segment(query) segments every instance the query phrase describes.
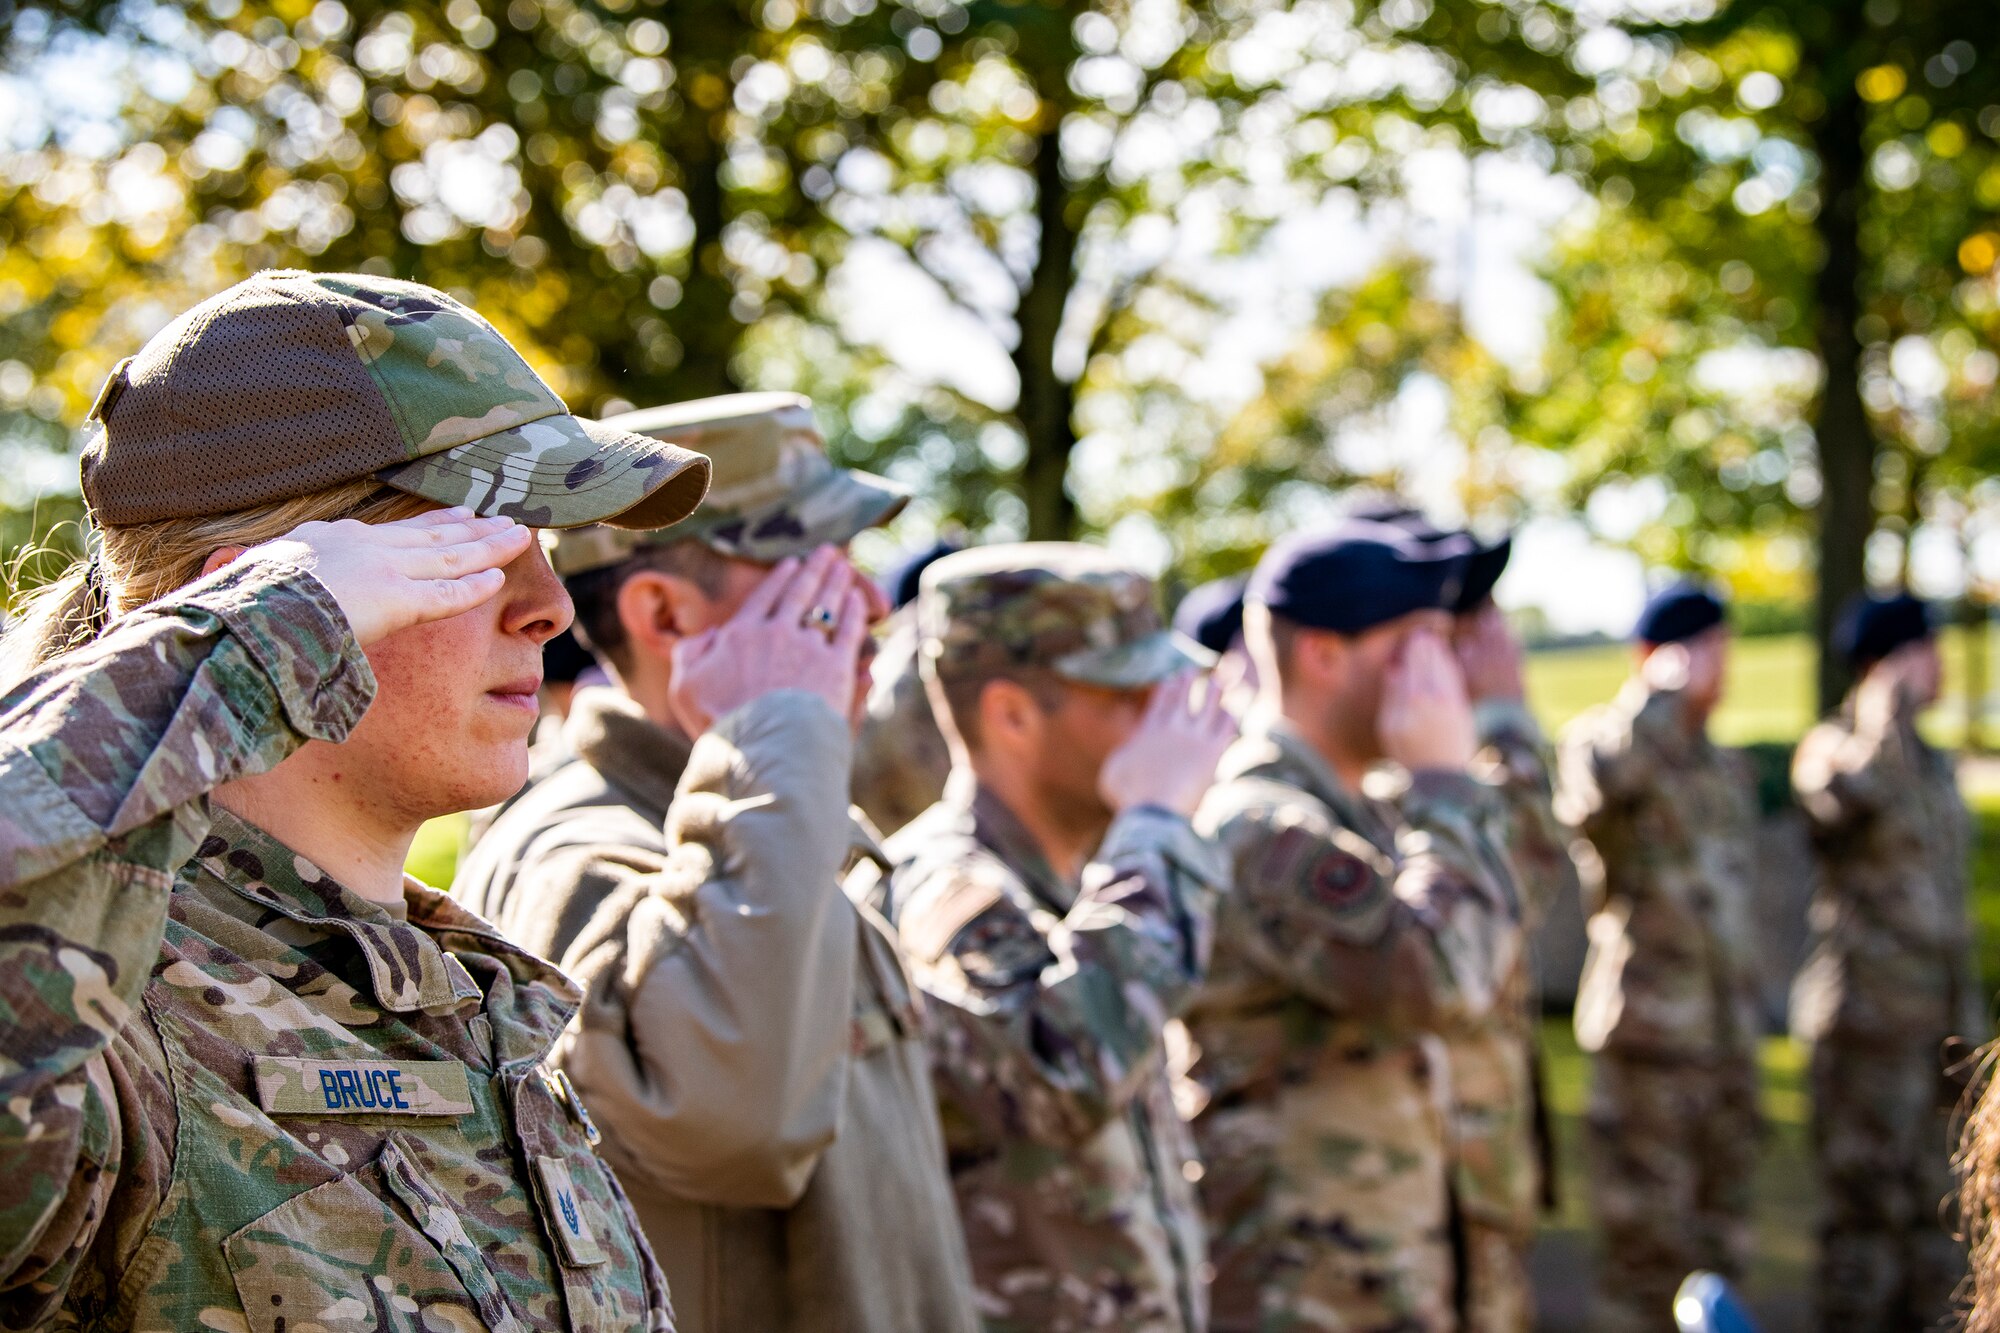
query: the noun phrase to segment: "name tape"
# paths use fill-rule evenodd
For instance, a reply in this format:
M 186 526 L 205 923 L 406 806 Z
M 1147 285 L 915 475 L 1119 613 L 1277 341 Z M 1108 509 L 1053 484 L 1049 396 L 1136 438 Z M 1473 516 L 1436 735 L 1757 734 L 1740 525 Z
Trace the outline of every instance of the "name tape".
M 375 1115 L 460 1117 L 475 1111 L 465 1067 L 453 1061 L 329 1061 L 257 1056 L 252 1065 L 260 1105 L 271 1115 Z

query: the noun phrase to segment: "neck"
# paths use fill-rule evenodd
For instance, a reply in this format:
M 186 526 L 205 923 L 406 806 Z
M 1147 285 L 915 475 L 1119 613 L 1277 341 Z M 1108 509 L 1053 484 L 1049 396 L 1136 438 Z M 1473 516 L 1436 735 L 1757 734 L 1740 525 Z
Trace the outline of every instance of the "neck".
M 1358 792 L 1366 774 L 1376 761 L 1375 756 L 1355 750 L 1333 723 L 1334 709 L 1301 697 L 1291 690 L 1276 697 L 1267 697 L 1266 705 L 1285 721 L 1296 734 L 1308 744 L 1337 775 L 1346 789 Z
M 620 667 L 613 673 L 615 682 L 641 709 L 649 720 L 662 727 L 677 731 L 679 727 L 671 709 L 672 669 L 670 663 L 642 654 L 635 654 L 635 660 L 627 667 Z
M 301 759 L 311 761 L 313 746 L 308 746 L 269 772 L 223 784 L 212 793 L 216 804 L 268 833 L 311 862 L 345 888 L 375 903 L 396 903 L 404 900 L 404 866 L 420 823 L 393 817 L 357 802 L 329 799 L 330 782 L 309 765 L 293 768 Z
M 1109 828 L 1109 821 L 1101 812 L 1077 810 L 1075 802 L 1058 799 L 1026 776 L 975 760 L 972 766 L 981 786 L 1001 802 L 1024 828 L 1060 880 L 1074 885 Z

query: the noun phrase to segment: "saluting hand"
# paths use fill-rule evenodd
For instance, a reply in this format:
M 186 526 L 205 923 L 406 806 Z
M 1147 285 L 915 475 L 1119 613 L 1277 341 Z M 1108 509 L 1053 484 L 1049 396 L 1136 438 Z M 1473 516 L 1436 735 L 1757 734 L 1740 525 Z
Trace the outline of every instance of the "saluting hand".
M 1501 610 L 1489 600 L 1476 611 L 1455 619 L 1451 643 L 1461 667 L 1468 695 L 1474 702 L 1491 700 L 1519 702 L 1524 698 L 1522 648 Z
M 782 689 L 801 689 L 821 696 L 844 718 L 855 709 L 860 656 L 871 625 L 870 603 L 860 576 L 837 548 L 823 545 L 803 561 L 791 557 L 774 567 L 729 621 L 679 642 L 674 649 L 669 705 L 683 731 L 693 738 L 705 733 L 717 719 L 763 695 Z
M 366 647 L 402 629 L 455 616 L 480 606 L 499 592 L 506 581 L 502 568 L 530 549 L 533 531 L 508 517 L 478 517 L 465 507 L 430 511 L 408 519 L 372 524 L 352 520 L 306 522 L 280 538 L 243 551 L 237 560 L 285 562 L 304 568 L 325 587 L 343 612 L 358 643 Z
M 1477 751 L 1476 729 L 1462 669 L 1441 636 L 1426 627 L 1412 631 L 1386 673 L 1376 730 L 1385 757 L 1410 770 L 1464 771 Z
M 1138 727 L 1106 760 L 1097 780 L 1100 795 L 1115 812 L 1146 805 L 1157 805 L 1191 817 L 1213 781 L 1217 764 L 1238 733 L 1238 721 L 1225 705 L 1224 691 L 1212 677 L 1187 669 L 1156 686 Z

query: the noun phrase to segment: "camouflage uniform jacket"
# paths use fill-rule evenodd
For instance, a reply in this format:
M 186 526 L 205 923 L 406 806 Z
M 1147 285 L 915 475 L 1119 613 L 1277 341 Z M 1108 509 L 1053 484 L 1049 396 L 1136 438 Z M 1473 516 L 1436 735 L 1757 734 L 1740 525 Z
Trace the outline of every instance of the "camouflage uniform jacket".
M 1333 1307 L 1345 1326 L 1448 1326 L 1451 1279 L 1446 1253 L 1448 1124 L 1439 1029 L 1478 1020 L 1493 1006 L 1497 981 L 1511 972 L 1522 947 L 1516 890 L 1505 856 L 1503 816 L 1492 790 L 1466 775 L 1400 774 L 1394 786 L 1357 795 L 1285 722 L 1254 721 L 1225 758 L 1196 826 L 1218 838 L 1231 860 L 1235 888 L 1218 915 L 1215 963 L 1188 1020 L 1198 1054 L 1192 1073 L 1206 1100 L 1194 1123 L 1208 1170 L 1203 1182 L 1216 1238 L 1218 1327 L 1251 1328 L 1275 1312 L 1297 1319 L 1315 1303 Z M 1322 1283 L 1328 1255 L 1341 1267 L 1348 1251 L 1380 1257 L 1391 1271 Z M 1356 1290 L 1374 1291 L 1366 1309 L 1348 1308 Z M 1420 1248 L 1438 1262 L 1400 1268 Z
M 852 798 L 877 828 L 892 834 L 933 805 L 942 794 L 951 763 L 948 747 L 935 717 L 919 669 L 918 636 L 914 602 L 894 617 L 875 662 L 866 716 L 856 742 Z
M 1563 736 L 1557 814 L 1587 837 L 1591 853 L 1580 866 L 1597 908 L 1589 923 L 1589 949 L 1576 1008 L 1576 1032 L 1583 1049 L 1658 1059 L 1726 1057 L 1736 1061 L 1753 1052 L 1758 1029 L 1752 903 L 1757 809 L 1752 775 L 1742 754 L 1714 745 L 1703 731 L 1688 729 L 1679 692 L 1650 690 L 1633 680 L 1613 702 L 1580 716 Z
M 881 856 L 845 807 L 848 727 L 823 701 L 789 690 L 747 704 L 695 743 L 650 721 L 621 690 L 579 690 L 564 734 L 577 759 L 527 793 L 494 826 L 462 871 L 460 892 L 555 957 L 587 988 L 585 1010 L 557 1053 L 604 1132 L 604 1143 L 667 1270 L 682 1329 L 729 1333 L 865 1330 L 869 1333 L 967 1333 L 976 1327 L 969 1270 L 944 1167 L 945 1155 L 917 1005 L 886 920 L 843 894 L 838 878 L 849 862 Z
M 1810 915 L 1814 938 L 1808 961 L 1795 983 L 1791 1008 L 1794 1032 L 1802 1039 L 1921 1045 L 1934 1051 L 1945 1035 L 1960 1034 L 1975 1044 L 1984 1036 L 1980 991 L 1972 968 L 1965 896 L 1970 826 L 1949 757 L 1930 747 L 1907 719 L 1872 734 L 1858 727 L 1851 707 L 1813 729 L 1797 749 L 1793 773 L 1795 792 L 1811 823 L 1821 862 L 1821 881 Z
M 1525 946 L 1499 981 L 1494 1004 L 1482 1018 L 1449 1025 L 1444 1033 L 1456 1106 L 1455 1181 L 1457 1202 L 1468 1218 L 1525 1239 L 1532 1236 L 1541 1182 L 1534 1118 L 1536 1022 L 1533 958 Z M 1509 859 L 1521 897 L 1524 939 L 1560 895 L 1577 893 L 1577 872 L 1567 846 L 1571 836 L 1553 812 L 1553 757 L 1534 716 L 1519 702 L 1489 701 L 1475 709 L 1482 746 L 1475 760 L 1474 775 L 1497 791 L 1505 811 Z
M 4 1169 L 0 1325 L 165 1330 L 669 1330 L 665 1287 L 617 1184 L 589 1146 L 587 1121 L 542 1059 L 578 1001 L 570 982 L 443 897 L 411 882 L 406 921 L 338 886 L 309 862 L 203 799 L 216 784 L 273 766 L 306 739 L 342 740 L 373 698 L 374 680 L 335 605 L 307 575 L 238 565 L 116 623 L 95 643 L 49 664 L 0 701 L 0 889 L 4 887 Z
M 1193 1149 L 1173 1101 L 1162 1030 L 1186 1002 L 1208 958 L 1212 904 L 1226 881 L 1220 858 L 1183 818 L 1153 807 L 1119 815 L 1078 883 L 1063 883 L 1011 812 L 963 771 L 952 774 L 944 799 L 890 841 L 896 919 L 932 1017 L 934 1056 L 955 1186 L 989 1333 L 1063 1333 L 1094 1328 L 1144 1333 L 1198 1333 L 1206 1327 L 1203 1226 L 1193 1192 Z

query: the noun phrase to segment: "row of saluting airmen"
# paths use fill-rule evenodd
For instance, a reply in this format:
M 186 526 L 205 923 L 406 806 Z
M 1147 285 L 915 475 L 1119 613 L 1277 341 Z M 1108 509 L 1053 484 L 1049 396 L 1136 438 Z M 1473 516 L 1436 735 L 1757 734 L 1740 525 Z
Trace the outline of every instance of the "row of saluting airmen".
M 273 272 L 238 285 L 174 320 L 106 383 L 82 466 L 96 553 L 17 616 L 0 654 L 0 1326 L 245 1330 L 1157 1331 L 1524 1330 L 1534 1317 L 1525 1261 L 1542 1189 L 1528 929 L 1580 877 L 1597 904 L 1576 1024 L 1593 1053 L 1591 1192 L 1606 1251 L 1594 1329 L 1661 1329 L 1689 1269 L 1742 1270 L 1756 1143 L 1753 797 L 1740 758 L 1708 741 L 1728 632 L 1713 595 L 1678 585 L 1648 605 L 1627 689 L 1577 722 L 1556 763 L 1524 704 L 1520 651 L 1490 596 L 1508 552 L 1383 504 L 1279 542 L 1241 588 L 1203 594 L 1170 629 L 1149 579 L 1084 544 L 1011 544 L 950 553 L 924 567 L 902 611 L 846 561 L 846 543 L 902 509 L 901 489 L 831 462 L 802 398 L 745 394 L 592 422 L 575 418 L 491 326 L 441 292 L 382 278 Z M 1862 684 L 1799 749 L 1794 781 L 1827 862 L 1794 1014 L 1812 1042 L 1817 1144 L 1830 1195 L 1819 1292 L 1829 1328 L 1914 1327 L 1942 1310 L 1961 1259 L 1931 1217 L 1945 1174 L 1943 1042 L 1980 1030 L 1963 924 L 1964 817 L 1946 764 L 1913 726 L 1937 688 L 1937 655 L 1921 606 L 1903 597 L 1859 606 L 1848 629 Z M 542 652 L 571 612 L 606 675 L 529 754 Z M 424 820 L 494 803 L 448 897 L 400 870 Z

